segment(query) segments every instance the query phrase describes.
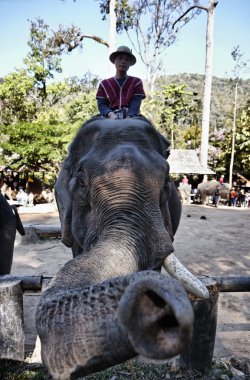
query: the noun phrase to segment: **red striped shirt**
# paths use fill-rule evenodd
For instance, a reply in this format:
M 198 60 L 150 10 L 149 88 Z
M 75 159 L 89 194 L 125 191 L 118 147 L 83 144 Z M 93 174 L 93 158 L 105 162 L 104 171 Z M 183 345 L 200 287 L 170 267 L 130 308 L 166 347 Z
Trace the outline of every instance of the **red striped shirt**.
M 111 109 L 119 109 L 123 107 L 128 107 L 134 95 L 141 95 L 144 99 L 145 97 L 142 80 L 136 77 L 128 76 L 125 80 L 121 87 L 114 77 L 107 79 L 103 80 L 100 84 L 96 96 L 98 98 L 104 98 L 108 100 Z

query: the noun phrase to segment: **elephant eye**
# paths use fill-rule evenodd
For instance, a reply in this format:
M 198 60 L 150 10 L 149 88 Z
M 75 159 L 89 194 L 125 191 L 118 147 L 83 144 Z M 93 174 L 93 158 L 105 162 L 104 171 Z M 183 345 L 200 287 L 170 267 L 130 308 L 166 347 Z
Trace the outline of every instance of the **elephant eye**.
M 76 177 L 78 182 L 81 187 L 86 186 L 87 184 L 87 178 L 84 172 L 80 171 L 82 172 L 78 172 Z

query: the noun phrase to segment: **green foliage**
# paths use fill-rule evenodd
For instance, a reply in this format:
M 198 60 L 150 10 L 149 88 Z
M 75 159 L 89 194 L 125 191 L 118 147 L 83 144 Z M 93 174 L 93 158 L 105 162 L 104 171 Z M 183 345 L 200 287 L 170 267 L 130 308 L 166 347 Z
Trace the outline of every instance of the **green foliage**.
M 189 149 L 196 149 L 200 146 L 201 142 L 201 126 L 197 125 L 199 124 L 194 124 L 196 125 L 193 125 L 184 130 L 182 135 L 183 141 L 187 144 Z
M 117 0 L 116 3 L 115 9 L 116 17 L 116 29 L 118 33 L 120 33 L 124 30 L 126 30 L 132 26 L 132 18 L 134 15 L 134 7 L 131 7 L 128 0 Z M 106 16 L 110 13 L 109 10 L 109 0 L 100 0 L 100 11 L 102 15 L 102 20 L 106 20 Z
M 191 113 L 194 106 L 193 101 L 193 94 L 186 90 L 187 86 L 185 85 L 167 84 L 169 85 L 161 85 L 159 90 L 153 93 L 142 105 L 142 111 L 152 122 L 160 132 L 173 141 L 173 134 L 177 135 L 180 134 L 183 129 L 193 121 L 190 118 Z M 177 136 L 175 138 L 178 142 Z
M 166 380 L 164 379 L 174 380 L 179 379 L 184 380 L 218 380 L 224 378 L 232 378 L 235 368 L 242 372 L 247 380 L 249 377 L 249 365 L 248 360 L 240 360 L 234 357 L 229 360 L 213 361 L 212 368 L 200 370 L 185 369 L 180 367 L 178 360 L 166 363 L 144 363 L 139 359 L 134 359 L 127 361 L 122 364 L 112 367 L 94 374 L 79 378 L 79 380 L 126 380 L 131 379 L 142 380 Z M 0 370 L 4 380 L 47 380 L 50 378 L 45 368 L 41 365 L 22 363 L 16 363 L 12 361 L 3 361 L 0 365 Z
M 65 50 L 57 44 L 59 35 L 51 32 L 43 20 L 39 19 L 31 22 L 30 39 L 28 43 L 30 50 L 24 62 L 26 66 L 25 69 L 14 72 L 6 76 L 0 84 L 0 92 L 1 110 L 0 123 L 7 125 L 15 123 L 30 122 L 37 120 L 43 123 L 53 123 L 67 121 L 67 115 L 62 110 L 62 106 L 68 102 L 70 95 L 77 95 L 82 92 L 88 92 L 97 86 L 98 78 L 89 72 L 84 75 L 81 79 L 73 77 L 63 81 L 55 83 L 51 82 L 56 72 L 61 72 L 61 55 Z M 70 39 L 74 39 L 73 32 Z M 78 118 L 74 116 L 74 121 Z
M 54 173 L 58 172 L 60 163 L 65 157 L 67 152 L 66 149 L 73 136 L 76 132 L 80 125 L 80 123 L 72 124 L 64 124 L 48 125 L 37 123 L 24 123 L 16 125 L 1 126 L 0 138 L 1 144 L 0 160 L 2 164 L 9 165 L 13 169 L 19 169 L 22 167 L 30 168 L 32 170 L 38 171 L 41 169 Z
M 233 121 L 234 93 L 234 83 L 231 79 L 213 77 L 211 105 L 211 112 L 209 142 L 208 162 L 210 167 L 218 173 L 225 174 L 229 173 L 229 167 L 231 152 L 232 131 Z M 202 106 L 202 98 L 204 82 L 204 76 L 196 74 L 183 74 L 170 76 L 160 78 L 158 82 L 158 89 L 160 89 L 163 82 L 165 85 L 175 83 L 176 86 L 185 84 L 188 91 L 197 95 L 194 98 L 190 97 L 191 105 L 186 116 L 186 120 L 182 125 L 181 129 L 176 129 L 174 134 L 175 140 L 175 147 L 182 148 L 199 148 L 200 142 L 200 133 Z M 234 172 L 238 172 L 250 178 L 249 151 L 249 107 L 250 79 L 239 81 L 238 92 L 238 104 L 235 149 L 235 153 Z M 157 112 L 157 106 L 154 111 Z
M 98 113 L 97 102 L 96 103 L 95 93 L 93 92 L 87 92 L 80 94 L 76 97 L 70 101 L 66 108 L 67 120 L 72 122 L 80 120 L 83 122 L 85 122 L 92 116 Z
M 250 176 L 250 100 L 246 107 L 242 112 L 237 122 L 236 137 L 236 155 L 237 159 L 235 165 L 234 171 L 237 171 L 241 173 L 248 173 Z
M 215 128 L 224 128 L 226 121 L 233 118 L 234 87 L 232 82 L 230 79 L 213 77 L 212 89 L 211 104 L 210 131 Z M 204 75 L 183 73 L 183 74 L 160 77 L 156 85 L 160 87 L 163 83 L 167 85 L 173 83 L 176 85 L 180 85 L 185 84 L 187 87 L 187 91 L 189 91 L 197 94 L 196 97 L 198 101 L 197 106 L 200 110 L 200 123 L 201 121 L 202 103 L 204 84 Z M 245 104 L 247 99 L 249 98 L 250 88 L 250 79 L 240 82 L 238 89 L 238 102 L 240 105 Z
M 7 124 L 18 122 L 20 120 L 26 121 L 30 121 L 34 119 L 36 112 L 37 108 L 36 101 L 32 95 L 34 89 L 34 85 L 35 81 L 32 77 L 28 76 L 26 70 L 20 70 L 5 76 L 4 81 L 0 85 L 0 96 L 1 106 L 0 123 Z
M 56 51 L 51 50 L 51 39 L 48 35 L 49 26 L 41 19 L 37 19 L 36 21 L 31 21 L 30 36 L 30 40 L 28 44 L 31 49 L 24 61 L 27 67 L 27 69 L 35 79 L 35 84 L 40 98 L 42 102 L 46 100 L 47 96 L 47 90 L 46 86 L 48 80 L 54 77 L 54 72 L 61 73 L 62 71 L 60 54 Z
M 15 72 L 6 76 L 0 86 L 1 114 L 0 123 L 2 123 L 0 134 L 1 149 L 0 154 L 1 164 L 9 165 L 13 169 L 18 169 L 22 167 L 27 167 L 34 170 L 42 169 L 52 173 L 57 173 L 61 162 L 66 154 L 66 147 L 73 137 L 80 125 L 97 112 L 96 100 L 92 88 L 98 84 L 98 78 L 89 72 L 81 79 L 74 77 L 62 82 L 53 83 L 54 74 L 62 72 L 61 65 L 61 56 L 63 52 L 71 50 L 72 46 L 76 47 L 80 42 L 77 38 L 79 31 L 76 27 L 68 28 L 60 27 L 57 32 L 50 31 L 49 26 L 40 19 L 31 22 L 29 46 L 30 51 L 24 61 L 26 69 Z

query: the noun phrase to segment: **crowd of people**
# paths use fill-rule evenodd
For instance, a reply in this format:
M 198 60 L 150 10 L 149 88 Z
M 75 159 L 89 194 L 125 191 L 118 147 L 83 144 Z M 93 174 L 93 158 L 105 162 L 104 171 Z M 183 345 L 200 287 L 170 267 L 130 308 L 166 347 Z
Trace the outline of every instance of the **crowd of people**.
M 229 193 L 228 197 L 227 204 L 232 207 L 250 207 L 250 192 L 246 192 L 246 191 L 242 189 L 238 189 L 234 187 L 232 187 Z M 213 194 L 213 206 L 218 207 L 220 199 L 220 186 L 217 186 Z
M 248 207 L 250 208 L 250 188 L 242 188 L 239 186 L 234 186 L 230 188 L 228 184 L 224 182 L 224 176 L 222 175 L 217 181 L 215 178 L 210 181 L 212 185 L 214 181 L 214 185 L 210 187 L 213 189 L 209 195 L 209 190 L 206 190 L 206 203 L 217 207 L 221 204 L 227 205 L 233 207 L 240 207 L 244 208 Z M 190 183 L 188 178 L 185 174 L 179 181 L 177 186 L 181 196 L 181 192 L 184 188 L 184 186 L 189 186 L 190 190 L 190 194 L 186 191 L 185 203 L 190 203 L 191 199 L 195 203 L 203 203 L 202 201 L 200 192 L 198 191 L 198 187 L 199 183 Z
M 35 180 L 29 177 L 25 178 L 21 177 L 17 174 L 10 173 L 8 174 L 0 175 L 0 190 L 1 192 L 9 202 L 9 203 L 19 205 L 17 206 L 32 207 L 39 203 L 52 203 L 55 199 L 54 195 L 54 191 L 49 189 L 43 189 L 41 184 L 38 180 L 38 186 L 34 186 Z

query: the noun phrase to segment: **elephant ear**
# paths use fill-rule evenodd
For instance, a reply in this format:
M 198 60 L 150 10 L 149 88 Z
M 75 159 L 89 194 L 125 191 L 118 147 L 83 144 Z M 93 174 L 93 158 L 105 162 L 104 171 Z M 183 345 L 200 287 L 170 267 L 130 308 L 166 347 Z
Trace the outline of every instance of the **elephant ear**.
M 173 182 L 171 181 L 169 184 L 169 190 L 170 192 L 168 202 L 168 206 L 170 214 L 172 226 L 173 234 L 175 234 L 177 230 L 180 221 L 181 215 L 181 204 L 179 195 L 175 186 Z
M 160 206 L 163 219 L 165 227 L 172 239 L 173 239 L 178 227 L 180 221 L 181 213 L 181 204 L 179 195 L 176 188 L 174 184 L 171 180 L 168 180 L 162 192 L 161 197 Z
M 69 184 L 71 179 L 72 172 L 71 171 L 67 164 L 67 161 L 65 161 L 55 185 L 55 195 L 60 217 L 61 225 L 62 243 L 68 247 L 72 247 L 74 243 L 71 227 L 72 221 L 72 198 L 70 192 Z
M 21 234 L 20 235 L 24 236 L 25 235 L 25 231 L 21 220 L 15 205 L 11 205 L 11 207 L 15 215 L 16 219 L 16 227 L 17 231 Z
M 56 201 L 58 206 L 60 217 L 62 233 L 62 242 L 68 247 L 72 247 L 74 256 L 78 254 L 80 248 L 74 240 L 72 233 L 72 194 L 70 190 L 72 187 L 72 180 L 74 173 L 76 173 L 80 161 L 88 152 L 92 148 L 100 133 L 101 129 L 99 118 L 94 117 L 88 121 L 81 127 L 68 149 L 68 156 L 64 162 L 55 186 Z
M 166 159 L 167 159 L 170 153 L 170 143 L 162 134 L 157 131 L 157 134 L 160 141 L 161 151 L 161 155 Z

